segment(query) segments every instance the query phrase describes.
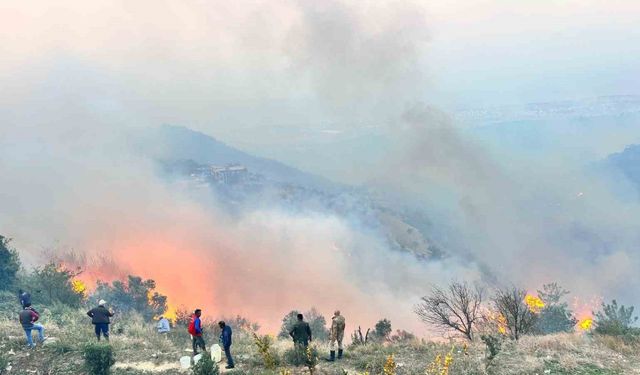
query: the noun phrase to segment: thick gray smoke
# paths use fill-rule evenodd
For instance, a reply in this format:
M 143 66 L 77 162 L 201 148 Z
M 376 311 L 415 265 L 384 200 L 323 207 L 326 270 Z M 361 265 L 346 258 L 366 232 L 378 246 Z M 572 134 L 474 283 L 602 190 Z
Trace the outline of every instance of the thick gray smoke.
M 640 218 L 637 200 L 628 200 L 629 195 L 617 195 L 625 185 L 621 180 L 613 191 L 609 183 L 600 175 L 580 164 L 557 157 L 548 161 L 532 161 L 515 154 L 508 159 L 498 157 L 459 130 L 447 115 L 428 107 L 417 107 L 407 112 L 396 128 L 398 147 L 377 182 L 394 181 L 388 188 L 402 191 L 432 207 L 441 207 L 444 201 L 450 215 L 452 240 L 449 249 L 487 266 L 493 279 L 499 283 L 516 283 L 533 291 L 544 283 L 558 281 L 584 300 L 597 296 L 603 298 L 621 298 L 632 303 L 638 303 L 634 290 L 640 279 L 635 270 L 640 263 L 636 248 Z
M 42 247 L 71 248 L 88 260 L 89 273 L 106 279 L 132 273 L 157 280 L 160 292 L 168 294 L 173 305 L 202 306 L 218 315 L 245 314 L 271 329 L 288 310 L 317 306 L 326 314 L 340 307 L 353 323 L 367 326 L 386 316 L 398 327 L 418 328 L 411 307 L 430 282 L 482 278 L 476 264 L 488 264 L 498 278 L 520 282 L 532 289 L 547 281 L 560 281 L 576 292 L 623 295 L 626 281 L 638 286 L 636 245 L 637 211 L 617 201 L 602 185 L 562 163 L 535 166 L 498 162 L 481 146 L 469 140 L 441 112 L 419 109 L 402 114 L 407 104 L 423 101 L 428 90 L 427 49 L 430 35 L 426 7 L 421 2 L 341 1 L 262 1 L 248 5 L 225 1 L 159 3 L 155 1 L 58 1 L 54 9 L 29 0 L 1 8 L 2 55 L 11 57 L 0 60 L 0 114 L 0 233 L 13 238 L 29 264 L 36 264 Z M 386 163 L 370 168 L 371 181 L 448 218 L 433 231 L 443 231 L 453 256 L 440 261 L 418 262 L 411 254 L 391 252 L 380 234 L 351 219 L 324 212 L 292 212 L 284 208 L 247 207 L 238 215 L 230 215 L 213 201 L 158 178 L 149 159 L 131 151 L 131 130 L 169 123 L 182 124 L 230 140 L 285 141 L 280 126 L 303 128 L 319 124 L 361 124 L 375 120 L 395 125 L 390 141 L 396 148 Z M 103 269 L 92 259 L 108 259 Z M 360 168 L 344 162 L 340 168 Z

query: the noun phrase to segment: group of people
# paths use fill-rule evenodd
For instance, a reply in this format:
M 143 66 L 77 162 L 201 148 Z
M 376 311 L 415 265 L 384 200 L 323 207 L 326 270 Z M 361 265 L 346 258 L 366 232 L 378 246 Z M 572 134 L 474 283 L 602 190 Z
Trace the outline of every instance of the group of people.
M 38 341 L 41 343 L 45 341 L 44 328 L 41 324 L 36 323 L 41 315 L 31 306 L 31 295 L 27 292 L 20 290 L 19 296 L 22 309 L 19 315 L 20 322 L 26 334 L 28 348 L 35 348 L 31 332 L 38 331 Z M 96 338 L 99 342 L 102 338 L 109 341 L 109 332 L 110 318 L 114 316 L 113 312 L 107 308 L 105 300 L 100 300 L 97 306 L 87 312 L 94 326 Z M 337 359 L 341 359 L 343 355 L 343 342 L 345 327 L 345 319 L 337 309 L 332 318 L 330 333 L 330 351 L 328 361 L 336 361 L 336 343 L 337 345 Z M 192 347 L 194 356 L 198 354 L 198 348 L 206 352 L 206 344 L 203 337 L 202 310 L 196 309 L 190 319 L 187 330 L 192 339 Z M 304 319 L 303 314 L 298 314 L 296 322 L 288 333 L 296 344 L 306 348 L 313 339 L 311 327 Z M 226 368 L 231 369 L 235 367 L 234 361 L 231 353 L 232 337 L 232 328 L 223 321 L 219 321 L 218 325 L 221 331 L 219 340 L 225 353 L 227 364 Z M 171 329 L 169 321 L 166 317 L 162 316 L 158 319 L 157 328 L 158 333 L 163 334 L 169 333 Z
M 202 309 L 196 309 L 190 319 L 188 327 L 188 331 L 192 338 L 192 347 L 194 356 L 198 354 L 198 348 L 200 348 L 204 351 L 206 351 L 206 344 L 203 337 L 203 327 L 201 317 L 202 313 Z M 223 321 L 217 322 L 221 330 L 219 340 L 224 350 L 227 362 L 226 369 L 231 369 L 235 367 L 234 361 L 231 354 L 232 336 L 232 328 Z
M 341 314 L 339 310 L 336 310 L 333 317 L 330 332 L 330 351 L 329 358 L 327 360 L 332 362 L 336 360 L 336 343 L 338 348 L 338 359 L 342 359 L 343 353 L 343 342 L 345 327 L 345 319 Z M 289 333 L 296 345 L 300 345 L 306 348 L 312 340 L 312 332 L 309 324 L 304 319 L 303 314 L 297 314 L 297 321 L 293 326 Z
M 25 333 L 27 341 L 28 348 L 35 348 L 36 344 L 33 340 L 33 331 L 38 331 L 38 342 L 43 343 L 47 339 L 44 335 L 45 330 L 43 325 L 38 323 L 40 315 L 36 309 L 32 306 L 30 293 L 19 289 L 19 298 L 22 309 L 19 314 L 19 320 Z M 110 319 L 114 314 L 105 307 L 106 301 L 100 299 L 98 306 L 88 311 L 87 314 L 91 318 L 95 329 L 95 334 L 99 342 L 103 336 L 108 342 L 109 338 L 109 329 Z

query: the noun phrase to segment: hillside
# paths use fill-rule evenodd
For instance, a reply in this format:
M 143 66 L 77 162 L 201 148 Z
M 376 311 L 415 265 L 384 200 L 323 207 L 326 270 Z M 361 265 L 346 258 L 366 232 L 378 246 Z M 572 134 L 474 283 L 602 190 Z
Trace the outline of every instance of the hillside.
M 611 375 L 640 373 L 640 347 L 624 343 L 619 339 L 581 334 L 562 334 L 558 335 L 524 337 L 519 342 L 503 341 L 501 350 L 493 360 L 487 359 L 486 346 L 479 340 L 468 345 L 461 340 L 447 343 L 410 339 L 356 346 L 347 346 L 343 360 L 331 364 L 320 358 L 313 374 L 339 375 L 352 374 L 416 374 L 461 375 L 554 374 Z M 81 375 L 88 374 L 83 367 L 82 347 L 87 343 L 94 341 L 91 325 L 83 311 L 67 310 L 47 311 L 43 315 L 42 321 L 47 330 L 48 343 L 33 350 L 25 349 L 22 329 L 12 320 L 4 318 L 0 321 L 0 358 L 10 362 L 4 374 L 36 374 Z M 112 371 L 113 375 L 173 374 L 189 374 L 188 370 L 180 370 L 179 358 L 190 353 L 189 337 L 184 327 L 179 327 L 164 338 L 154 332 L 152 323 L 145 323 L 138 316 L 124 316 L 114 320 L 111 343 L 117 361 Z M 309 374 L 305 366 L 297 367 L 287 363 L 287 352 L 293 345 L 287 340 L 276 340 L 270 351 L 279 364 L 275 370 L 266 370 L 250 331 L 236 328 L 232 349 L 238 366 L 233 370 L 220 369 L 223 374 Z M 434 365 L 435 357 L 445 358 L 448 353 L 452 362 L 446 371 Z M 384 364 L 391 355 L 396 364 L 394 372 L 384 372 Z M 328 343 L 314 343 L 321 357 L 328 353 Z M 212 329 L 206 327 L 205 338 L 209 344 L 217 342 Z M 347 325 L 348 332 L 353 329 L 353 325 Z M 436 370 L 425 372 L 430 367 Z
M 278 182 L 318 187 L 326 189 L 338 186 L 332 182 L 322 177 L 301 171 L 274 160 L 254 156 L 223 143 L 208 135 L 180 126 L 164 125 L 156 128 L 146 129 L 137 133 L 134 138 L 135 147 L 144 155 L 161 160 L 191 160 L 203 164 L 214 164 L 223 166 L 229 164 L 240 164 L 254 171 L 258 171 L 268 179 Z
M 604 162 L 605 166 L 612 168 L 621 173 L 631 182 L 639 188 L 640 188 L 640 145 L 628 145 L 623 151 L 609 155 Z

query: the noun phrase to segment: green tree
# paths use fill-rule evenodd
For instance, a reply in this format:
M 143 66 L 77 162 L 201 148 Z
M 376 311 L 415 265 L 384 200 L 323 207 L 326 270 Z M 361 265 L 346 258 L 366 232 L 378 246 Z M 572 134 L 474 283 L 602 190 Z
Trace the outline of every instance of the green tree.
M 567 303 L 561 300 L 570 293 L 556 283 L 552 283 L 543 285 L 543 289 L 537 291 L 539 298 L 544 302 L 545 306 L 541 310 L 538 318 L 536 322 L 536 331 L 543 334 L 548 334 L 560 332 L 572 332 L 578 320 L 574 317 Z
M 155 289 L 156 285 L 154 280 L 143 280 L 141 277 L 129 275 L 126 281 L 114 281 L 110 284 L 99 281 L 95 291 L 92 296 L 93 302 L 102 299 L 107 300 L 116 312 L 126 312 L 135 311 L 141 314 L 148 321 L 166 312 L 167 308 L 167 297 L 158 293 Z
M 5 237 L 0 234 L 0 290 L 8 290 L 16 283 L 17 274 L 20 269 L 20 260 L 17 251 L 9 246 L 11 239 Z
M 613 300 L 611 304 L 602 303 L 601 310 L 594 313 L 595 332 L 597 333 L 609 335 L 624 335 L 632 332 L 633 328 L 632 325 L 638 320 L 638 316 L 634 316 L 634 306 L 625 307 L 624 305 L 618 305 L 616 300 Z
M 326 326 L 326 319 L 314 308 L 312 308 L 304 314 L 305 321 L 308 322 L 312 332 L 313 339 L 322 341 L 327 340 L 329 336 L 329 332 Z M 291 310 L 282 320 L 282 325 L 278 337 L 283 338 L 290 338 L 289 333 L 297 321 L 297 316 L 299 312 L 296 310 Z
M 387 319 L 386 318 L 381 320 L 380 320 L 376 323 L 375 327 L 374 332 L 375 337 L 381 340 L 385 341 L 389 339 L 389 335 L 391 334 L 392 330 L 391 322 Z
M 38 294 L 39 303 L 50 306 L 56 303 L 60 303 L 72 307 L 78 307 L 85 297 L 84 291 L 75 288 L 73 282 L 76 277 L 82 273 L 81 269 L 71 270 L 60 264 L 52 262 L 42 267 L 34 269 L 32 273 L 27 276 L 25 280 L 27 285 Z

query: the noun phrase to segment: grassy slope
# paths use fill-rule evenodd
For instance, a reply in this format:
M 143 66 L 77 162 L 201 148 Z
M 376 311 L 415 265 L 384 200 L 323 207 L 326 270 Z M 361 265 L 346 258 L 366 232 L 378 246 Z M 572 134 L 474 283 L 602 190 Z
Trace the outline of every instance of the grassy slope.
M 485 358 L 485 346 L 480 342 L 471 344 L 465 354 L 461 344 L 453 351 L 454 361 L 449 374 L 575 374 L 591 375 L 600 374 L 640 374 L 640 347 L 626 345 L 615 339 L 580 335 L 552 335 L 541 337 L 526 337 L 518 343 L 506 342 L 498 356 L 489 363 Z M 52 313 L 45 311 L 42 320 L 47 330 L 47 336 L 57 338 L 56 342 L 30 350 L 25 349 L 23 333 L 17 322 L 5 319 L 0 320 L 0 351 L 11 362 L 12 370 L 8 374 L 38 374 L 73 375 L 84 374 L 81 350 L 82 344 L 93 339 L 92 327 L 82 312 L 68 312 L 54 321 Z M 134 317 L 125 321 L 116 321 L 113 326 L 114 331 L 123 330 L 121 334 L 114 333 L 111 341 L 116 353 L 117 365 L 113 374 L 179 374 L 178 361 L 181 356 L 190 354 L 186 351 L 191 347 L 184 329 L 176 330 L 166 339 L 155 334 L 153 327 Z M 424 374 L 426 368 L 438 353 L 446 354 L 452 347 L 448 344 L 415 341 L 401 344 L 371 345 L 348 349 L 342 361 L 331 364 L 320 360 L 316 374 L 344 374 L 343 369 L 350 374 L 360 373 L 380 374 L 386 358 L 392 353 L 398 365 L 397 374 Z M 280 374 L 284 366 L 275 371 L 265 371 L 250 334 L 236 331 L 233 349 L 239 367 L 228 374 Z M 280 357 L 291 344 L 287 341 L 276 341 L 274 348 Z M 289 367 L 291 374 L 309 373 L 303 368 Z M 319 344 L 320 354 L 324 355 L 328 350 L 326 344 Z M 214 336 L 208 336 L 208 343 L 215 343 Z

